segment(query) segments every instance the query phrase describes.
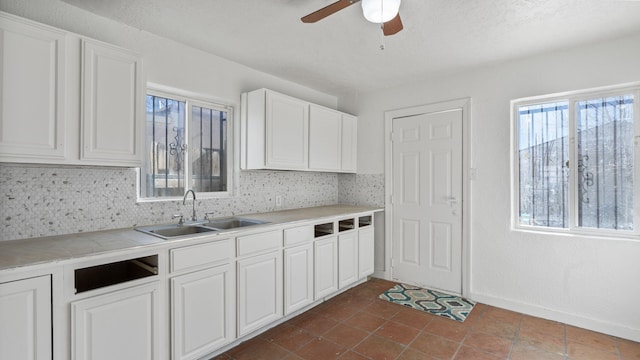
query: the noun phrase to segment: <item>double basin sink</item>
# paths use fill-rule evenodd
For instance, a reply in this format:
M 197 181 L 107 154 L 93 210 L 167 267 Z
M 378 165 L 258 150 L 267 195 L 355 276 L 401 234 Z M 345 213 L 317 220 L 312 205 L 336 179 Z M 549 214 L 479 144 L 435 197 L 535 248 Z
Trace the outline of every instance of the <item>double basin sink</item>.
M 227 230 L 268 223 L 269 222 L 258 220 L 239 217 L 229 217 L 227 218 L 212 219 L 203 223 L 185 224 L 178 224 L 151 226 L 136 228 L 135 230 L 165 239 L 189 235 L 195 235 L 203 233 L 214 232 L 223 230 Z

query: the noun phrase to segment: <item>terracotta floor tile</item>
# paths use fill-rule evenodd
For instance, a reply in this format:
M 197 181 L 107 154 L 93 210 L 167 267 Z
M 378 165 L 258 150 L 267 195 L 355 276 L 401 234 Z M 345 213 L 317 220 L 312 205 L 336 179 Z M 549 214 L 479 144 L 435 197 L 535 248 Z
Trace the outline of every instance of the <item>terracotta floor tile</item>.
M 471 331 L 474 332 L 480 332 L 502 337 L 513 340 L 517 334 L 518 326 L 510 323 L 483 317 L 474 325 Z
M 304 358 L 303 358 L 298 355 L 294 353 L 290 353 L 290 354 L 286 356 L 281 360 L 304 360 Z
M 232 355 L 233 359 L 240 360 L 266 360 L 281 359 L 288 355 L 290 352 L 277 345 L 260 338 L 256 338 L 257 340 L 253 342 Z
M 466 321 L 462 323 L 376 299 L 379 294 L 393 287 L 396 283 L 379 280 L 371 280 L 346 291 L 298 316 L 218 356 L 211 360 L 278 359 L 294 360 L 337 359 L 345 360 L 382 359 L 411 360 L 455 359 L 490 360 L 502 359 L 517 360 L 590 360 L 640 360 L 640 343 L 626 340 L 482 304 L 476 304 Z
M 621 339 L 617 338 L 616 341 L 622 360 L 640 360 L 640 342 L 634 342 L 629 340 Z
M 323 335 L 323 337 L 336 343 L 347 347 L 351 348 L 361 342 L 365 338 L 370 334 L 363 330 L 359 329 L 343 324 L 339 324 L 331 329 Z
M 361 309 L 361 305 L 354 303 L 335 303 L 325 308 L 324 311 L 318 312 L 322 315 L 328 318 L 338 321 L 343 321 L 351 317 Z
M 321 338 L 317 338 L 296 352 L 296 354 L 304 359 L 309 360 L 321 360 L 336 359 L 340 357 L 341 355 L 347 351 L 347 349 L 333 342 L 326 339 Z
M 377 300 L 362 309 L 364 311 L 383 318 L 387 319 L 391 318 L 399 312 L 405 308 L 401 305 L 392 303 L 381 299 L 377 299 Z
M 349 351 L 341 355 L 339 359 L 342 360 L 369 360 L 369 358 L 359 354 L 353 351 Z
M 576 342 L 567 342 L 567 354 L 569 359 L 576 360 L 619 360 L 619 357 L 617 351 L 611 352 L 602 351 L 602 350 Z
M 263 334 L 262 337 L 266 340 L 274 343 L 290 351 L 295 351 L 316 338 L 315 336 L 303 329 L 296 326 L 288 325 L 281 325 Z
M 497 320 L 503 323 L 507 323 L 518 327 L 523 316 L 523 314 L 504 309 L 499 308 L 490 306 L 484 313 L 483 318 L 488 318 L 493 320 Z
M 411 348 L 438 358 L 450 359 L 453 356 L 460 345 L 460 343 L 439 336 L 424 332 L 423 332 L 408 346 Z
M 455 357 L 455 360 L 504 360 L 504 358 L 491 354 L 482 351 L 474 348 L 464 346 L 460 348 Z
M 446 338 L 453 341 L 460 342 L 468 334 L 469 328 L 460 323 L 450 319 L 434 318 L 424 329 L 424 331 L 433 334 Z
M 395 359 L 404 349 L 404 347 L 398 343 L 376 335 L 371 335 L 358 345 L 354 350 L 359 353 L 374 360 Z
M 346 324 L 369 332 L 373 332 L 381 325 L 387 321 L 380 317 L 364 312 L 358 312 L 344 322 Z
M 317 314 L 313 314 L 307 317 L 296 323 L 295 327 L 297 326 L 307 331 L 312 334 L 317 335 L 321 335 L 338 324 L 338 322 L 336 321 Z
M 418 310 L 412 309 L 407 308 L 402 310 L 392 317 L 391 320 L 395 321 L 414 328 L 420 330 L 424 329 L 435 317 L 435 316 L 426 313 Z
M 524 315 L 521 322 L 520 327 L 520 331 L 530 331 L 548 334 L 553 336 L 562 337 L 564 338 L 565 334 L 565 325 L 557 322 L 540 318 Z
M 566 326 L 566 333 L 567 343 L 579 343 L 601 351 L 610 352 L 616 352 L 616 345 L 615 340 L 613 337 L 600 333 L 572 326 Z
M 562 354 L 554 353 L 546 351 L 538 347 L 533 346 L 523 342 L 520 342 L 513 346 L 509 360 L 564 360 L 564 355 Z
M 388 321 L 381 326 L 375 333 L 376 335 L 381 336 L 404 345 L 409 344 L 420 332 L 419 330 L 407 326 L 393 321 Z
M 398 360 L 437 360 L 438 358 L 429 355 L 421 352 L 412 348 L 406 348 L 397 359 Z
M 469 347 L 476 348 L 495 355 L 506 358 L 511 350 L 512 342 L 511 340 L 501 337 L 489 334 L 477 332 L 479 333 L 470 333 L 464 340 L 463 345 Z
M 566 349 L 564 336 L 560 337 L 551 335 L 544 333 L 533 331 L 522 331 L 522 328 L 518 336 L 518 342 L 524 343 L 523 345 L 535 347 L 545 351 L 557 354 L 563 355 L 566 353 Z

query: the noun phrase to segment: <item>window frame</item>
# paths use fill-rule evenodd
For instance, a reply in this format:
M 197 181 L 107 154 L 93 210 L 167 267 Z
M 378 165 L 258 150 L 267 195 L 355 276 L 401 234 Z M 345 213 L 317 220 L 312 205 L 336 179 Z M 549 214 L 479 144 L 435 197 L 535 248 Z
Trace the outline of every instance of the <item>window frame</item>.
M 511 169 L 510 173 L 511 181 L 511 224 L 512 230 L 519 231 L 565 235 L 576 235 L 596 237 L 640 239 L 640 82 L 626 84 L 529 97 L 511 100 L 510 105 L 511 147 Z M 569 158 L 570 164 L 578 164 L 577 146 L 576 142 L 577 132 L 576 106 L 578 102 L 600 97 L 617 96 L 631 93 L 634 97 L 633 109 L 634 113 L 634 126 L 633 147 L 634 159 L 633 180 L 634 184 L 633 223 L 633 230 L 600 229 L 578 226 L 578 214 L 579 210 L 578 195 L 578 183 L 572 179 L 577 179 L 577 166 L 570 166 L 568 178 L 568 226 L 563 228 L 521 224 L 519 220 L 520 205 L 519 152 L 518 147 L 519 143 L 518 112 L 519 107 L 539 105 L 554 102 L 568 101 Z
M 162 97 L 178 101 L 185 102 L 185 139 L 190 139 L 191 117 L 191 106 L 204 107 L 216 110 L 226 111 L 227 115 L 226 136 L 227 140 L 226 155 L 225 159 L 226 167 L 226 191 L 206 192 L 195 192 L 197 199 L 227 198 L 232 197 L 235 192 L 235 186 L 237 182 L 237 178 L 235 162 L 236 143 L 235 134 L 235 107 L 233 103 L 217 99 L 183 90 L 155 84 L 147 84 L 145 96 L 150 95 Z M 137 181 L 137 202 L 152 202 L 175 201 L 182 201 L 185 196 L 149 197 L 142 197 L 142 166 L 136 169 Z M 190 153 L 193 152 L 191 143 L 187 143 L 187 147 L 186 158 L 184 167 L 185 181 L 185 194 L 191 187 L 191 164 Z M 146 132 L 146 123 L 145 123 L 141 141 L 146 144 L 146 140 L 143 136 Z

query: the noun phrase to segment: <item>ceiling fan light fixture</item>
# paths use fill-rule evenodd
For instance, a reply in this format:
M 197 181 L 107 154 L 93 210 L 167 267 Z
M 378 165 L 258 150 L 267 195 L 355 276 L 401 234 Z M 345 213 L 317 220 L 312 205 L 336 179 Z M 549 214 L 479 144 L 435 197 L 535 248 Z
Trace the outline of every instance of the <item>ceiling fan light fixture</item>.
M 367 20 L 371 22 L 380 24 L 391 20 L 398 14 L 401 0 L 361 0 L 362 7 L 364 16 Z

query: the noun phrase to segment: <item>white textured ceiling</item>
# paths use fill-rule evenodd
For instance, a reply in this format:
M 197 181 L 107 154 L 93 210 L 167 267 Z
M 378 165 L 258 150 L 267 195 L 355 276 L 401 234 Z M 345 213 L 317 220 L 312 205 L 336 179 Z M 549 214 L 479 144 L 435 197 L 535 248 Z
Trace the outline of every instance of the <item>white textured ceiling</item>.
M 172 39 L 288 80 L 335 95 L 371 91 L 413 82 L 478 66 L 618 37 L 640 32 L 640 0 L 403 0 L 400 11 L 405 29 L 396 35 L 384 38 L 385 51 L 379 50 L 382 39 L 378 25 L 367 22 L 362 15 L 360 4 L 355 4 L 315 24 L 303 24 L 299 18 L 336 0 L 62 0 L 68 3 L 105 17 Z

